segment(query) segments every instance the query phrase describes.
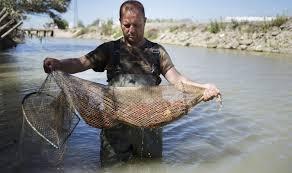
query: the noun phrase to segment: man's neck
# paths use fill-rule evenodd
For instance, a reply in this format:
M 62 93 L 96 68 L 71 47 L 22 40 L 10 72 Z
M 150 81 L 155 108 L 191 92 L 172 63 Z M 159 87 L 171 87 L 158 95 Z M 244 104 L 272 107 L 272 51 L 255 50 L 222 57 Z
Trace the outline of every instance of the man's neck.
M 144 45 L 146 41 L 146 40 L 144 37 L 142 40 L 136 43 L 130 43 L 124 39 L 124 43 L 125 42 L 127 46 L 132 47 L 140 47 Z

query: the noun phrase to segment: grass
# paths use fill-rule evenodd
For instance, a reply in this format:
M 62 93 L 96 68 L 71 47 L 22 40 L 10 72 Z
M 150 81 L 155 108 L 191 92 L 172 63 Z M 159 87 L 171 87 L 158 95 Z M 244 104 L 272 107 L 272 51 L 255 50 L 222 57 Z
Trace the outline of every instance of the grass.
M 158 38 L 159 32 L 159 30 L 154 28 L 153 29 L 149 29 L 149 30 L 145 32 L 145 37 L 150 40 L 154 40 L 154 39 Z
M 231 28 L 234 29 L 238 28 L 240 24 L 239 22 L 233 19 L 231 21 Z
M 117 39 L 123 36 L 123 35 L 122 31 L 120 27 L 117 27 L 113 28 L 113 34 L 112 34 L 114 39 Z
M 172 33 L 176 33 L 180 28 L 180 26 L 178 25 L 174 26 L 171 26 L 169 29 L 170 32 Z
M 76 33 L 76 36 L 79 36 L 85 34 L 89 32 L 89 28 L 81 28 L 81 30 Z
M 103 23 L 102 22 L 101 29 L 101 34 L 104 35 L 109 36 L 113 34 L 113 20 L 109 20 L 107 21 Z
M 253 33 L 258 31 L 266 33 L 267 32 L 272 28 L 275 27 L 279 27 L 287 22 L 290 19 L 286 16 L 282 15 L 277 15 L 276 18 L 271 20 L 272 21 L 255 22 L 251 22 L 239 23 L 240 26 L 246 26 L 244 31 L 248 33 Z
M 273 27 L 274 26 L 279 27 L 288 21 L 288 17 L 283 15 L 277 15 L 275 19 L 274 19 L 270 22 L 270 26 Z
M 219 24 L 215 19 L 214 23 L 212 20 L 210 23 L 208 29 L 208 31 L 215 34 L 221 31 L 220 30 Z
M 249 33 L 262 32 L 266 33 L 274 27 L 279 27 L 284 24 L 289 20 L 289 17 L 282 15 L 277 15 L 273 20 L 269 21 L 257 22 L 243 21 L 239 21 L 233 20 L 229 23 L 216 20 L 211 21 L 206 25 L 202 25 L 203 27 L 198 26 L 200 25 L 186 24 L 179 24 L 170 26 L 167 30 L 171 33 L 176 34 L 181 31 L 188 32 L 195 32 L 198 28 L 202 32 L 208 32 L 216 34 L 222 31 L 230 31 L 235 30 L 240 32 Z M 97 30 L 103 35 L 107 36 L 111 36 L 116 39 L 122 36 L 122 32 L 119 26 L 114 25 L 112 20 L 108 20 L 103 22 Z M 145 30 L 145 37 L 151 40 L 154 40 L 158 38 L 161 31 L 157 28 L 153 28 L 151 29 Z M 91 32 L 86 26 L 80 30 L 77 34 L 77 36 Z

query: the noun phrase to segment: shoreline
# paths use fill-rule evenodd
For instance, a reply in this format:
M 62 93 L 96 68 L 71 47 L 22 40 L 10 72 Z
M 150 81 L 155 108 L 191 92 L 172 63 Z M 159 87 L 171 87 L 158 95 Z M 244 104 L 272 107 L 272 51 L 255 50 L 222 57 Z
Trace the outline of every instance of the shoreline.
M 269 26 L 268 28 L 266 23 L 259 22 L 239 23 L 240 22 L 219 23 L 217 27 L 222 27 L 223 29 L 219 28 L 217 32 L 212 31 L 213 27 L 208 24 L 183 23 L 175 22 L 168 23 L 166 22 L 160 22 L 146 23 L 145 32 L 145 37 L 150 40 L 158 43 L 176 45 L 191 47 L 200 47 L 222 49 L 231 49 L 244 51 L 265 52 L 285 54 L 292 54 L 292 18 L 288 18 L 287 21 L 279 26 Z M 54 38 L 69 38 L 90 39 L 111 40 L 115 40 L 122 36 L 119 26 L 113 25 L 110 30 L 106 34 L 102 27 L 97 27 L 91 26 L 91 27 L 62 30 L 55 29 Z

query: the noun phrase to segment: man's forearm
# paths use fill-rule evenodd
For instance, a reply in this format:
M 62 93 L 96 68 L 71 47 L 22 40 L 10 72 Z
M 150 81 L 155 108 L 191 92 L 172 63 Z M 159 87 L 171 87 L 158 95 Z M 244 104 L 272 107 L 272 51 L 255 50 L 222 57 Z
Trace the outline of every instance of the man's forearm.
M 60 60 L 60 68 L 59 70 L 69 73 L 72 73 L 70 74 L 81 72 L 86 70 L 90 68 L 91 68 L 91 66 L 89 62 L 83 57 L 79 58 L 73 58 Z
M 203 98 L 205 102 L 206 101 L 213 99 L 215 97 L 220 96 L 220 92 L 215 85 L 211 84 L 203 84 L 197 83 L 193 81 L 188 79 L 182 75 L 173 67 L 174 68 L 169 69 L 165 75 L 164 75 L 167 80 L 172 84 L 173 84 L 180 90 L 182 90 L 188 92 L 195 92 L 198 90 L 204 90 Z
M 203 84 L 197 83 L 189 79 L 182 75 L 173 67 L 173 68 L 168 71 L 165 76 L 166 78 L 171 84 L 176 85 L 182 84 L 186 85 L 190 85 L 191 86 L 205 88 L 205 84 Z
M 182 91 L 191 93 L 204 92 L 205 89 L 207 88 L 205 84 L 195 83 L 197 82 L 192 81 L 181 75 L 179 75 L 176 79 L 176 81 L 171 84 L 174 84 L 176 88 Z

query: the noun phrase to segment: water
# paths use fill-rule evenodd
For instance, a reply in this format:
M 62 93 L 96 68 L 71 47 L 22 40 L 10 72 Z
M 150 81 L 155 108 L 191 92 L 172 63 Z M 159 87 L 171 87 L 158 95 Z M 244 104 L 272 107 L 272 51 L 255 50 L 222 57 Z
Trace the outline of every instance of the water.
M 36 90 L 40 86 L 46 75 L 42 70 L 43 59 L 48 56 L 61 58 L 78 57 L 92 50 L 101 42 L 96 40 L 58 39 L 45 39 L 41 44 L 39 40 L 28 40 L 26 44 L 20 45 L 16 48 L 0 54 L 0 172 L 101 172 L 177 172 L 256 172 L 273 173 L 277 171 L 288 173 L 292 172 L 292 135 L 291 131 L 292 123 L 291 113 L 292 109 L 292 55 L 267 54 L 198 48 L 190 48 L 166 45 L 165 46 L 178 70 L 194 81 L 214 83 L 220 88 L 223 96 L 223 106 L 218 113 L 216 101 L 200 104 L 190 113 L 179 120 L 164 127 L 163 139 L 163 161 L 151 161 L 127 164 L 117 168 L 113 167 L 101 170 L 99 160 L 99 130 L 90 127 L 81 121 L 67 143 L 63 162 L 55 166 L 33 159 L 37 152 L 31 154 L 29 158 L 24 157 L 28 165 L 20 165 L 18 161 L 17 149 L 18 145 L 22 119 L 21 110 L 21 101 L 24 95 Z M 97 73 L 90 70 L 77 75 L 80 77 L 105 84 L 105 73 Z

